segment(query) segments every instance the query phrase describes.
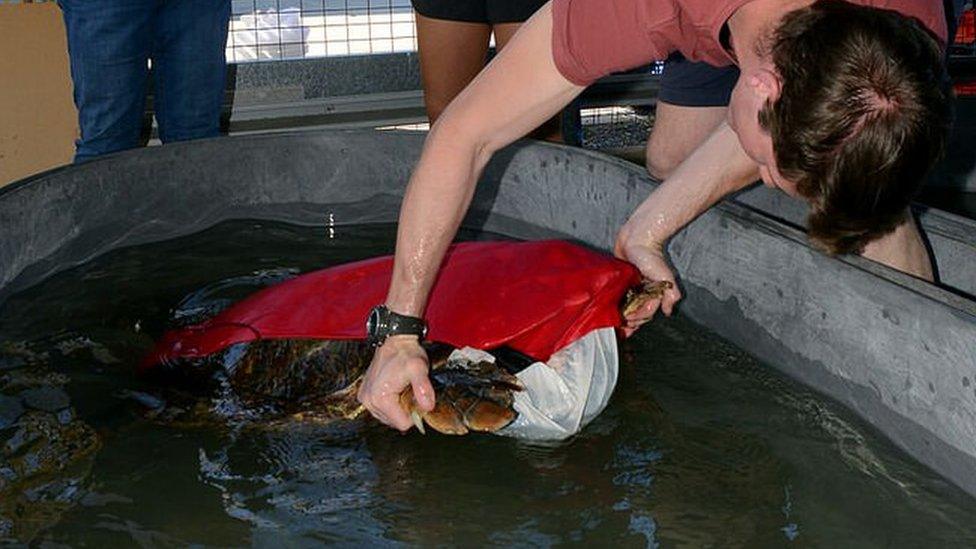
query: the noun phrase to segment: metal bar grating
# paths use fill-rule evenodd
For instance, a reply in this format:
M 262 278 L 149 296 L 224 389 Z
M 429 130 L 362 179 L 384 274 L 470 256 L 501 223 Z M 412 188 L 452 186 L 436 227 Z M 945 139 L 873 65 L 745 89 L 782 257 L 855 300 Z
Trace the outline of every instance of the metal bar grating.
M 227 61 L 233 63 L 258 61 L 417 51 L 416 34 L 410 0 L 232 0 L 232 12 L 227 45 Z

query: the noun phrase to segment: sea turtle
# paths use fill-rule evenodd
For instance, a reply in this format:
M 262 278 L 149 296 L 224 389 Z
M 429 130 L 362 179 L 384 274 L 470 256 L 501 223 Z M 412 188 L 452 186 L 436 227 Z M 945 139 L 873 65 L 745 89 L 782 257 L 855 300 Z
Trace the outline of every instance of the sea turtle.
M 179 359 L 150 369 L 151 375 L 194 392 L 206 387 L 223 395 L 218 413 L 262 420 L 294 419 L 319 422 L 359 417 L 365 409 L 355 398 L 362 378 L 371 361 L 374 349 L 363 340 L 266 339 L 232 345 L 221 352 L 199 359 Z M 435 393 L 435 408 L 428 412 L 420 411 L 409 388 L 400 395 L 400 403 L 410 415 L 419 431 L 425 432 L 424 424 L 443 434 L 461 435 L 471 431 L 496 432 L 509 424 L 518 416 L 513 407 L 514 393 L 524 388 L 514 374 L 532 363 L 532 359 L 506 348 L 491 350 L 496 362 L 467 360 L 451 354 L 454 348 L 440 343 L 425 344 L 431 364 L 430 377 Z M 625 314 L 632 312 L 651 299 L 659 298 L 671 282 L 644 282 L 630 291 L 621 302 L 621 311 Z

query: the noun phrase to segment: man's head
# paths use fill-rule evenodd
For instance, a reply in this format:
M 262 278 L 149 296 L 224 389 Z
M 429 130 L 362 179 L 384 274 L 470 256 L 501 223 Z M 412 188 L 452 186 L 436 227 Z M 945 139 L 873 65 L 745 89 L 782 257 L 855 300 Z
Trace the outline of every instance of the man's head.
M 765 182 L 810 201 L 809 231 L 812 241 L 829 253 L 859 252 L 866 243 L 887 233 L 903 221 L 908 203 L 943 150 L 950 121 L 949 93 L 938 44 L 917 22 L 892 11 L 863 7 L 836 0 L 821 0 L 787 14 L 760 44 L 753 64 L 742 63 L 743 71 L 730 102 L 729 119 L 747 153 L 758 163 Z

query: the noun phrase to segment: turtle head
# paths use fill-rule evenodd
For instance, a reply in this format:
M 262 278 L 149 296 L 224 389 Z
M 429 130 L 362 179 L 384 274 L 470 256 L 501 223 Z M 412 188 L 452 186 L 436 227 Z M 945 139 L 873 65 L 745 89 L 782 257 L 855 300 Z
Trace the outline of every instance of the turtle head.
M 662 298 L 665 291 L 673 287 L 673 283 L 667 280 L 657 281 L 643 280 L 640 284 L 632 288 L 627 291 L 621 304 L 621 313 L 625 318 L 642 307 L 649 301 Z

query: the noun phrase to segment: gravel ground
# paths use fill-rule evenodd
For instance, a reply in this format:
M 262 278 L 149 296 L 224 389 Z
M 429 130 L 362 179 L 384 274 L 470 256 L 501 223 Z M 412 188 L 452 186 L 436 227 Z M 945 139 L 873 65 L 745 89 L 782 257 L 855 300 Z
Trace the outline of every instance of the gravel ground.
M 647 113 L 635 112 L 629 109 L 629 112 L 617 113 L 607 116 L 584 117 L 582 143 L 584 148 L 599 150 L 616 149 L 627 147 L 643 146 L 646 142 L 651 127 L 653 123 L 653 112 Z

